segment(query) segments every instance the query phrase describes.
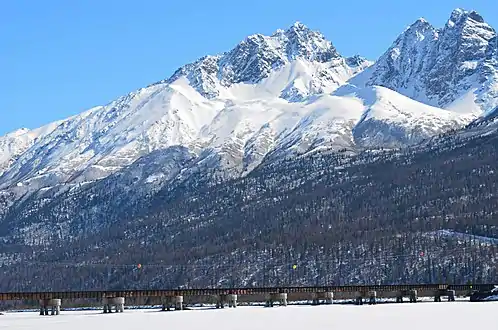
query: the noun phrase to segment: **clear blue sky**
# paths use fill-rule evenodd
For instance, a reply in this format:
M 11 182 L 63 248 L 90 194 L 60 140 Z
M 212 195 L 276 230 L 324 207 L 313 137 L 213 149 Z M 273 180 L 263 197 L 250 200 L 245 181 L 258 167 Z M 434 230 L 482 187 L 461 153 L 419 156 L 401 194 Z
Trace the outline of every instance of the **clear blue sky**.
M 325 0 L 319 1 L 267 0 L 233 1 L 207 0 L 143 0 L 137 1 L 117 0 L 2 0 L 0 10 L 0 135 L 21 127 L 35 128 L 47 123 L 81 112 L 91 107 L 104 104 L 123 94 L 169 76 L 176 68 L 201 56 L 229 50 L 246 36 L 255 33 L 271 34 L 278 28 L 286 28 L 298 20 L 313 29 L 319 30 L 345 55 L 359 54 L 370 59 L 376 59 L 408 25 L 423 16 L 436 26 L 443 26 L 453 9 L 459 7 L 478 10 L 489 23 L 498 28 L 498 4 L 491 0 L 452 1 L 448 0 L 359 0 L 345 1 Z

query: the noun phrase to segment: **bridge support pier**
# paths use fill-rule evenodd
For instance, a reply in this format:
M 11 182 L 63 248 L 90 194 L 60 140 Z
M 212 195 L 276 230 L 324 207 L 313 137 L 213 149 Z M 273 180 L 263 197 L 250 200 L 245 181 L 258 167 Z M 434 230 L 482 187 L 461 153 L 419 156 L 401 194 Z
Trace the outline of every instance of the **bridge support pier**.
M 230 294 L 228 297 L 229 303 L 229 307 L 236 308 L 237 306 L 237 302 L 238 296 L 235 294 Z
M 448 301 L 455 301 L 456 294 L 455 290 L 447 290 Z
M 217 298 L 216 308 L 224 308 L 227 303 L 228 305 L 228 307 L 231 308 L 236 308 L 237 306 L 237 301 L 238 297 L 237 294 L 222 294 L 224 295 L 219 295 Z
M 174 296 L 173 299 L 175 310 L 183 310 L 184 297 L 179 295 L 180 296 Z
M 266 303 L 266 307 L 273 307 L 275 301 L 279 302 L 279 306 L 287 306 L 287 300 L 288 296 L 287 293 L 271 293 L 267 299 Z
M 456 295 L 456 294 L 455 290 L 437 290 L 435 293 L 434 297 L 434 301 L 436 302 L 440 302 L 442 301 L 441 297 L 443 296 L 447 296 L 449 302 L 455 301 Z
M 116 313 L 120 313 L 124 312 L 125 297 L 104 297 L 103 300 L 103 313 L 112 313 L 112 309 L 113 305 L 115 307 L 115 311 Z
M 410 303 L 416 303 L 418 298 L 418 293 L 416 289 L 413 289 L 409 290 L 402 290 L 397 292 L 396 295 L 396 301 L 397 303 L 401 303 L 405 302 L 403 300 L 404 297 L 408 297 Z
M 312 293 L 312 305 L 320 305 L 321 301 L 319 300 L 323 300 L 325 304 L 332 304 L 333 302 L 334 293 L 332 292 L 315 292 L 317 293 Z
M 333 304 L 334 294 L 333 292 L 325 292 L 325 300 L 327 304 Z
M 313 306 L 318 305 L 320 304 L 319 293 L 312 293 L 312 303 L 311 303 Z
M 171 309 L 171 297 L 161 297 L 162 307 L 162 311 L 170 311 Z
M 169 311 L 173 308 L 175 310 L 183 310 L 184 297 L 179 295 L 180 296 L 169 296 L 163 297 L 161 298 L 162 302 L 162 311 Z
M 410 303 L 415 303 L 417 302 L 418 294 L 417 290 L 413 289 L 414 290 L 410 290 L 409 295 Z
M 361 292 L 356 292 L 355 305 L 363 305 L 363 296 Z
M 369 294 L 369 304 L 371 305 L 375 305 L 377 302 L 377 292 L 375 291 L 369 291 L 368 296 Z
M 49 306 L 51 310 L 50 314 L 53 315 L 60 315 L 61 299 L 43 299 L 41 300 L 40 301 L 40 315 L 49 315 Z

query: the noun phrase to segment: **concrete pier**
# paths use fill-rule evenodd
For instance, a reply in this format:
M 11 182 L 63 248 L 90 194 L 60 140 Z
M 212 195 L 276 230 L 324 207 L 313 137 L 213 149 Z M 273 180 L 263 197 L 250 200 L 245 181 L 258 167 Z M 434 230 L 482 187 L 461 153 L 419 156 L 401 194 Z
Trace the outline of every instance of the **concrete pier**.
M 172 301 L 171 297 L 161 297 L 162 307 L 162 311 L 170 311 L 171 309 L 171 301 Z
M 416 303 L 418 298 L 418 294 L 417 290 L 414 289 L 409 291 L 409 299 L 410 303 Z
M 115 311 L 116 313 L 120 313 L 124 312 L 125 297 L 104 297 L 103 300 L 103 313 L 113 313 L 112 308 L 114 305 Z
M 176 310 L 183 310 L 183 306 L 184 298 L 183 296 L 175 296 L 173 297 L 173 301 L 175 309 Z
M 334 293 L 332 292 L 314 292 L 316 293 L 312 293 L 312 305 L 320 305 L 321 302 L 324 302 L 326 304 L 331 304 L 333 303 Z
M 434 302 L 440 302 L 442 301 L 441 297 L 446 296 L 449 302 L 451 302 L 455 301 L 456 295 L 456 291 L 454 290 L 439 290 L 434 293 Z
M 237 302 L 238 296 L 235 294 L 229 294 L 228 296 L 227 294 L 228 306 L 231 308 L 236 308 L 237 306 Z
M 272 307 L 274 306 L 274 302 L 278 302 L 279 304 L 279 306 L 287 306 L 288 297 L 287 293 L 271 293 L 267 298 L 266 303 L 266 307 Z
M 162 310 L 165 311 L 170 311 L 171 309 L 178 310 L 183 310 L 184 301 L 184 297 L 180 295 L 176 296 L 169 296 L 163 297 L 161 298 L 162 302 Z
M 404 301 L 404 297 L 408 297 L 410 303 L 416 303 L 418 298 L 418 291 L 414 289 L 410 290 L 406 290 L 398 291 L 396 294 L 396 302 L 399 303 L 403 303 Z
M 325 292 L 325 302 L 328 304 L 333 304 L 334 297 L 334 293 L 332 292 Z
M 226 302 L 226 295 L 221 295 L 217 297 L 216 306 L 217 309 L 221 308 L 221 309 L 225 308 Z
M 216 297 L 216 308 L 224 308 L 228 305 L 229 308 L 236 308 L 237 306 L 237 302 L 238 298 L 237 294 L 224 294 Z
M 355 304 L 358 305 L 363 305 L 363 294 L 360 292 L 356 292 L 355 297 Z
M 40 301 L 40 315 L 49 315 L 49 308 L 50 310 L 50 315 L 60 315 L 61 299 L 43 299 L 41 300 Z
M 369 300 L 369 304 L 371 305 L 375 305 L 377 302 L 377 292 L 375 291 L 369 291 L 368 294 Z

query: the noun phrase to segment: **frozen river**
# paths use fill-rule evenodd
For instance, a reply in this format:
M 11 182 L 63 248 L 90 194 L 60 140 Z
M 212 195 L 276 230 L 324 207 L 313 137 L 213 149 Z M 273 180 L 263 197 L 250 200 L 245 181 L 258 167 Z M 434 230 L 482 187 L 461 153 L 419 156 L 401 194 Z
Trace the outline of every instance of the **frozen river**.
M 36 313 L 29 312 L 0 314 L 0 329 L 77 330 L 119 329 L 124 330 L 168 329 L 245 330 L 277 329 L 296 330 L 347 329 L 345 330 L 368 329 L 396 330 L 445 329 L 457 330 L 462 329 L 497 329 L 498 303 L 442 302 L 442 303 L 392 304 L 357 306 L 349 305 L 301 306 L 277 307 L 272 309 L 260 307 L 239 307 L 235 309 L 198 309 L 189 311 L 163 312 L 156 310 L 125 310 L 125 313 L 105 315 L 98 311 L 62 312 L 60 316 L 40 316 Z

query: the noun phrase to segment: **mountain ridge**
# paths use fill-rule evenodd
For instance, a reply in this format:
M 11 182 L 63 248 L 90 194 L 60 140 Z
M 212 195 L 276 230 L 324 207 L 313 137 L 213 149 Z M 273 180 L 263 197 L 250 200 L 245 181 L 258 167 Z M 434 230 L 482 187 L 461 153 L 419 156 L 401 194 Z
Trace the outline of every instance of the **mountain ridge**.
M 286 30 L 279 30 L 270 36 L 255 34 L 248 37 L 231 50 L 214 56 L 206 56 L 177 70 L 171 77 L 125 95 L 106 105 L 93 108 L 79 115 L 48 125 L 47 133 L 32 139 L 25 139 L 25 134 L 11 138 L 0 137 L 0 153 L 7 143 L 10 151 L 0 158 L 0 189 L 20 185 L 29 191 L 66 183 L 76 184 L 100 179 L 131 164 L 140 157 L 152 151 L 176 145 L 185 146 L 197 155 L 207 152 L 213 152 L 223 159 L 224 167 L 233 170 L 234 175 L 245 174 L 265 159 L 274 159 L 280 155 L 297 155 L 323 149 L 399 147 L 415 143 L 447 130 L 461 127 L 475 119 L 475 114 L 464 112 L 449 115 L 448 111 L 433 108 L 433 113 L 418 110 L 427 107 L 407 98 L 392 96 L 397 102 L 378 101 L 388 110 L 371 112 L 376 100 L 363 100 L 357 95 L 374 95 L 385 101 L 387 91 L 374 87 L 362 87 L 365 91 L 354 95 L 342 92 L 367 70 L 379 64 L 370 62 L 359 56 L 343 57 L 321 33 L 311 30 L 301 23 L 297 22 Z M 416 24 L 426 26 L 426 21 L 418 20 Z M 361 132 L 361 137 L 354 137 L 355 132 Z M 363 120 L 369 112 L 369 120 Z M 361 123 L 361 129 L 354 129 Z

